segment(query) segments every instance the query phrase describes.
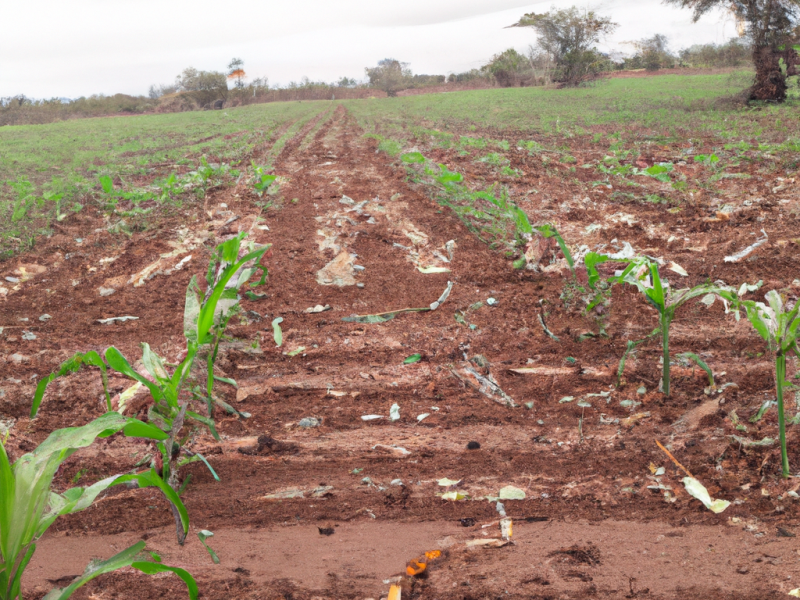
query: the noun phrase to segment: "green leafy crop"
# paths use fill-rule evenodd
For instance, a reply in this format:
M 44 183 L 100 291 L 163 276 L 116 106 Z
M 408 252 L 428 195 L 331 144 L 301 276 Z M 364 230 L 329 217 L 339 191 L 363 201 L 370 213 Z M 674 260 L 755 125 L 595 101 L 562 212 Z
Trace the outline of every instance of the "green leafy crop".
M 236 386 L 235 380 L 214 376 L 214 367 L 220 342 L 229 321 L 239 308 L 239 291 L 258 270 L 262 273 L 260 281 L 249 285 L 253 287 L 266 283 L 267 269 L 258 263 L 271 246 L 243 249 L 241 243 L 246 234 L 242 233 L 217 247 L 211 259 L 207 275 L 207 288 L 203 298 L 194 276 L 187 289 L 184 316 L 184 336 L 187 342 L 186 355 L 170 374 L 166 367 L 166 361 L 152 350 L 147 343 L 142 343 L 142 361 L 146 374 L 136 371 L 122 353 L 113 346 L 104 351 L 105 364 L 96 352 L 77 354 L 62 364 L 59 370 L 39 382 L 30 415 L 35 417 L 42 401 L 46 387 L 56 377 L 78 370 L 82 364 L 100 367 L 105 384 L 106 370 L 111 369 L 130 378 L 148 390 L 152 400 L 147 420 L 164 432 L 165 437 L 157 442 L 163 479 L 176 492 L 181 489 L 177 472 L 181 465 L 200 460 L 208 467 L 215 479 L 219 479 L 203 455 L 183 448 L 192 436 L 194 428 L 205 427 L 215 439 L 219 439 L 214 423 L 214 407 L 219 406 L 231 413 L 246 417 L 214 394 L 214 382 L 219 381 Z M 196 382 L 199 378 L 193 372 L 196 361 L 201 352 L 205 353 L 204 393 Z M 180 526 L 181 519 L 177 505 L 172 504 L 179 544 L 183 544 L 186 533 Z M 193 399 L 206 403 L 207 414 L 203 415 L 189 407 Z M 192 427 L 188 434 L 183 430 L 187 425 Z M 109 410 L 112 404 L 106 394 Z
M 784 392 L 798 388 L 786 378 L 786 356 L 792 352 L 799 357 L 798 335 L 800 328 L 800 303 L 796 303 L 792 309 L 776 290 L 770 290 L 765 296 L 767 303 L 748 301 L 741 302 L 753 327 L 766 342 L 769 350 L 774 355 L 776 374 L 776 386 L 783 476 L 788 478 L 790 474 L 786 441 L 784 403 Z
M 725 285 L 705 284 L 673 291 L 666 280 L 662 280 L 657 262 L 649 257 L 635 257 L 629 260 L 628 265 L 619 276 L 610 279 L 611 283 L 626 283 L 635 287 L 640 291 L 650 305 L 658 311 L 659 325 L 650 335 L 640 341 L 628 341 L 626 350 L 622 357 L 618 371 L 618 383 L 624 368 L 625 361 L 629 353 L 639 345 L 652 337 L 659 335 L 662 341 L 663 360 L 661 388 L 666 397 L 670 395 L 670 372 L 669 329 L 678 308 L 691 299 L 710 295 L 719 297 L 725 301 L 736 304 L 738 297 L 736 289 Z M 590 287 L 596 285 L 599 277 L 596 268 L 596 264 L 609 260 L 609 256 L 593 254 L 586 259 Z M 694 356 L 690 354 L 683 357 L 690 358 Z
M 36 543 L 59 516 L 71 514 L 89 508 L 100 493 L 113 486 L 134 481 L 140 488 L 153 487 L 160 489 L 176 509 L 182 532 L 188 532 L 188 512 L 176 492 L 164 482 L 155 470 L 132 474 L 110 476 L 88 487 L 74 487 L 58 494 L 51 489 L 53 479 L 60 465 L 75 452 L 90 445 L 98 438 L 105 438 L 121 431 L 125 436 L 161 440 L 168 438 L 166 433 L 154 426 L 113 412 L 109 412 L 83 426 L 56 430 L 33 451 L 20 457 L 12 464 L 6 452 L 4 444 L 0 442 L 0 600 L 21 600 L 21 582 L 23 574 L 36 549 Z M 192 576 L 185 570 L 160 564 L 154 555 L 144 552 L 146 542 L 139 542 L 109 559 L 90 564 L 85 573 L 64 589 L 54 589 L 44 597 L 48 600 L 66 600 L 77 589 L 99 575 L 128 566 L 146 573 L 173 572 L 186 582 L 192 600 L 198 597 L 197 586 Z

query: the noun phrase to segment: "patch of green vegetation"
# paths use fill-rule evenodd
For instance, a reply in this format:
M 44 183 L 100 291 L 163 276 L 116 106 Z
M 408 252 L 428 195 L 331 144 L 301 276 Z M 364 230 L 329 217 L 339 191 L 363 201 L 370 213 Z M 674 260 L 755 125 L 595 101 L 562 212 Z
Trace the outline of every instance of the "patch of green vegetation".
M 314 116 L 332 109 L 329 102 L 261 104 L 223 110 L 109 118 L 91 118 L 40 125 L 0 127 L 0 258 L 30 247 L 37 235 L 48 234 L 53 221 L 66 219 L 69 214 L 96 200 L 105 205 L 108 200 L 129 201 L 127 209 L 137 214 L 138 205 L 149 200 L 162 203 L 165 196 L 173 201 L 185 191 L 176 185 L 177 180 L 193 171 L 202 179 L 203 157 L 211 168 L 222 168 L 234 171 L 244 158 L 252 156 L 263 164 L 271 164 L 288 141 Z M 99 177 L 108 177 L 114 182 L 112 198 L 100 184 Z
M 788 139 L 797 137 L 800 127 L 796 116 L 800 101 L 791 98 L 783 105 L 767 105 L 745 110 L 732 103 L 722 104 L 717 101 L 732 96 L 748 86 L 752 77 L 752 71 L 743 70 L 719 75 L 658 76 L 604 80 L 591 87 L 556 90 L 537 87 L 465 91 L 441 95 L 419 95 L 366 102 L 355 100 L 343 101 L 363 126 L 369 131 L 379 122 L 382 128 L 402 128 L 402 123 L 429 121 L 437 129 L 444 129 L 449 125 L 469 127 L 476 123 L 484 127 L 574 135 L 579 129 L 588 130 L 595 126 L 637 126 L 656 129 L 660 138 L 686 138 L 686 133 L 715 134 L 725 141 L 759 137 L 770 138 L 759 141 L 779 144 Z M 776 131 L 775 124 L 778 118 L 789 131 Z
M 505 165 L 510 161 L 502 155 L 498 153 L 490 153 L 478 159 L 480 162 L 496 166 Z

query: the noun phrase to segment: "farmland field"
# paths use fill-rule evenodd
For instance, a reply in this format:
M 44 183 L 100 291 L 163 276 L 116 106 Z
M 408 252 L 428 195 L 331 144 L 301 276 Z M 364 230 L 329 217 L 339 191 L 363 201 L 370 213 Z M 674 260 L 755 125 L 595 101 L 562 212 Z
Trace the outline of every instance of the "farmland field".
M 64 586 L 94 557 L 107 557 L 141 539 L 168 564 L 193 572 L 204 598 L 382 598 L 412 558 L 441 549 L 419 576 L 401 578 L 405 598 L 535 598 L 772 599 L 800 586 L 800 483 L 781 477 L 774 366 L 765 342 L 747 320 L 703 295 L 680 306 L 670 329 L 671 395 L 659 391 L 664 350 L 655 336 L 634 347 L 618 373 L 628 343 L 646 339 L 658 325 L 658 313 L 632 285 L 606 283 L 634 257 L 648 256 L 674 290 L 723 281 L 754 301 L 775 289 L 795 303 L 800 292 L 800 103 L 742 109 L 729 99 L 746 84 L 747 72 L 729 74 L 615 79 L 580 90 L 504 89 L 366 100 L 272 104 L 211 112 L 99 119 L 0 129 L 0 180 L 6 181 L 0 200 L 0 422 L 12 460 L 33 449 L 56 428 L 83 425 L 106 410 L 100 371 L 90 367 L 51 382 L 36 419 L 29 417 L 36 384 L 74 353 L 116 346 L 134 362 L 144 341 L 172 366 L 185 355 L 184 304 L 192 275 L 203 282 L 215 246 L 245 231 L 250 242 L 273 245 L 261 262 L 270 270 L 267 285 L 243 296 L 220 347 L 214 373 L 237 384 L 218 382 L 213 390 L 236 411 L 216 411 L 217 441 L 205 429 L 194 433 L 185 448 L 206 458 L 220 480 L 200 461 L 180 467 L 191 526 L 185 547 L 177 545 L 170 506 L 159 492 L 115 487 L 88 510 L 58 520 L 38 545 L 22 584 L 28 598 L 40 598 L 55 585 Z M 56 476 L 57 491 L 147 467 L 156 451 L 149 443 L 114 436 L 69 457 Z M 180 580 L 122 571 L 100 577 L 76 594 L 79 598 L 184 598 Z M 786 391 L 788 457 L 793 473 L 800 470 L 800 390 Z M 685 490 L 687 471 L 728 508 L 714 513 Z M 150 396 L 134 389 L 119 410 L 147 421 Z M 109 388 L 116 408 L 131 381 L 109 370 Z M 598 283 L 586 265 L 591 252 L 617 257 L 597 266 Z M 221 560 L 214 564 L 195 533 L 213 530 L 209 543 Z M 800 385 L 798 358 L 788 358 L 786 379 Z M 500 538 L 500 517 L 513 520 L 511 544 Z M 564 242 L 525 229 L 525 222 L 559 233 Z M 263 172 L 278 176 L 264 192 L 253 189 Z

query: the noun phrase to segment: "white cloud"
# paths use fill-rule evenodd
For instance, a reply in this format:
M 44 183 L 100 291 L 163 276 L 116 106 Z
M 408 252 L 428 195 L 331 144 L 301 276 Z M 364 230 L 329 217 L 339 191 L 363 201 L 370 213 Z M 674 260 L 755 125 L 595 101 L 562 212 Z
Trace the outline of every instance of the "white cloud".
M 492 55 L 512 46 L 522 50 L 535 40 L 531 29 L 503 29 L 525 13 L 569 6 L 577 2 L 566 0 L 407 0 L 403 2 L 377 2 L 373 0 L 242 0 L 235 4 L 209 0 L 28 0 L 4 5 L 3 32 L 0 36 L 0 97 L 23 93 L 31 97 L 78 96 L 99 93 L 144 94 L 151 83 L 169 83 L 186 66 L 209 70 L 222 70 L 233 55 L 245 59 L 245 69 L 251 76 L 268 76 L 272 84 L 298 80 L 305 75 L 312 79 L 331 81 L 343 76 L 364 78 L 364 67 L 390 56 L 410 63 L 414 73 L 453 73 L 482 65 Z M 722 42 L 734 34 L 733 22 L 711 14 L 694 25 L 690 12 L 666 6 L 657 1 L 610 0 L 594 7 L 621 23 L 618 31 L 605 47 L 625 49 L 621 42 L 659 33 L 668 34 L 674 48 L 707 42 Z

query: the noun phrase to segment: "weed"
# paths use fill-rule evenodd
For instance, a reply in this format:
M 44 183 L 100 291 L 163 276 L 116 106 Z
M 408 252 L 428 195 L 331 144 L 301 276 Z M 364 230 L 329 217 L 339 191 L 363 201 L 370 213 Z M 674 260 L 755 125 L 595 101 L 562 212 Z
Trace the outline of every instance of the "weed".
M 504 156 L 498 153 L 490 153 L 477 160 L 481 162 L 492 165 L 497 166 L 503 165 L 509 162 Z

